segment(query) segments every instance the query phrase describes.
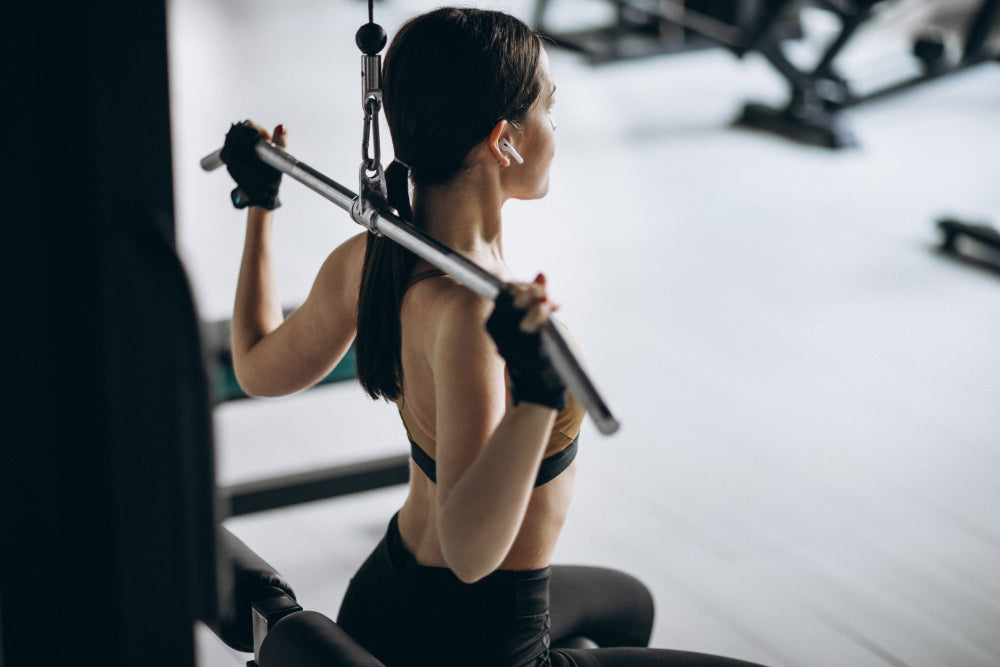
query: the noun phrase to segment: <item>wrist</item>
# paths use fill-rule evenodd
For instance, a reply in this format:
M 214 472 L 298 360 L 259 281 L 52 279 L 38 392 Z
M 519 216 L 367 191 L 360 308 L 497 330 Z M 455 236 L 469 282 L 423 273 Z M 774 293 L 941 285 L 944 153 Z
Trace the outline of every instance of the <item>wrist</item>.
M 272 222 L 274 217 L 274 211 L 255 205 L 248 208 L 247 220 L 248 224 L 266 224 Z

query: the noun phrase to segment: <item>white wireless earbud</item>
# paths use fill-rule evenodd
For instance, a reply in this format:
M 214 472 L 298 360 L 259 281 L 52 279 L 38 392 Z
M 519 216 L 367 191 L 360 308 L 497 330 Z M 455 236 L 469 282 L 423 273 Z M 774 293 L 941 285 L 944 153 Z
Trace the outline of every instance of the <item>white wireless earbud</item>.
M 520 154 L 514 149 L 507 139 L 502 139 L 500 143 L 500 147 L 502 151 L 509 153 L 512 158 L 519 164 L 523 164 L 524 160 Z

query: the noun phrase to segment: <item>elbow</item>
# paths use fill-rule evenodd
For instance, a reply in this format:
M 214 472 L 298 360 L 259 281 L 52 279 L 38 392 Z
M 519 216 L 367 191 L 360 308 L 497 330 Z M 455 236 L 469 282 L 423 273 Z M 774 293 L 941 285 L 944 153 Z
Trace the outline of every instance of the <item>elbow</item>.
M 240 364 L 234 356 L 233 365 L 233 370 L 237 383 L 242 391 L 249 397 L 264 397 L 274 395 L 273 392 L 269 392 L 263 377 L 258 374 L 254 373 L 252 368 L 248 368 L 246 364 Z
M 244 377 L 237 373 L 236 376 L 237 383 L 244 394 L 249 397 L 254 398 L 262 397 L 266 396 L 266 393 L 262 392 L 253 382 L 249 381 Z
M 471 574 L 464 576 L 456 573 L 456 577 L 465 584 L 469 585 L 474 584 L 483 578 L 485 575 L 476 576 Z
M 503 555 L 498 554 L 486 544 L 479 544 L 471 534 L 460 534 L 449 540 L 446 534 L 441 534 L 442 555 L 448 567 L 458 579 L 467 584 L 473 584 L 495 571 L 503 559 Z
M 446 558 L 450 569 L 460 581 L 466 584 L 474 584 L 495 570 L 495 568 L 489 568 L 477 567 L 470 559 L 458 560 L 453 562 Z

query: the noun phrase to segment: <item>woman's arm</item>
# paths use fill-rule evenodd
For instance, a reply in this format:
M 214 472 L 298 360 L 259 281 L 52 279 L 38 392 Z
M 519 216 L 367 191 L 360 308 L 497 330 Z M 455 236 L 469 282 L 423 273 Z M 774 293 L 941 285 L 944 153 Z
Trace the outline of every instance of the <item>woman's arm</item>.
M 252 205 L 248 210 L 246 238 L 237 287 L 232 324 L 232 350 L 235 374 L 242 389 L 251 396 L 272 396 L 288 394 L 315 384 L 329 373 L 345 354 L 356 334 L 357 300 L 366 239 L 363 233 L 348 240 L 332 252 L 322 266 L 307 298 L 297 310 L 284 320 L 277 290 L 273 260 L 272 231 L 274 212 Z M 284 148 L 286 135 L 279 127 L 275 132 L 275 142 Z M 265 130 L 257 128 L 265 138 L 271 139 Z
M 239 385 L 250 396 L 277 396 L 292 393 L 318 383 L 341 360 L 355 338 L 357 323 L 357 302 L 366 238 L 364 233 L 351 238 L 333 251 L 324 262 L 306 300 L 284 320 L 274 278 L 269 235 L 273 213 L 254 207 L 249 212 L 247 238 L 237 291 L 232 328 L 232 348 L 234 368 Z
M 444 560 L 461 580 L 472 583 L 493 571 L 502 563 L 521 529 L 556 413 L 554 409 L 526 402 L 513 406 L 505 384 L 504 365 L 484 327 L 492 304 L 466 291 L 452 299 L 439 321 L 430 358 L 435 380 L 436 402 L 438 528 Z M 534 329 L 541 325 L 549 310 L 538 302 L 527 318 Z

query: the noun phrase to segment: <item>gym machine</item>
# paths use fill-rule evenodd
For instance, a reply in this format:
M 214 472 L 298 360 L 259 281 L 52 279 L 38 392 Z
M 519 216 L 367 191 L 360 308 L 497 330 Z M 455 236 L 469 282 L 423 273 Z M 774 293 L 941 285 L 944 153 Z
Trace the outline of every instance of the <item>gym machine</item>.
M 942 252 L 961 260 L 1000 273 L 1000 227 L 997 223 L 986 220 L 972 222 L 956 218 L 946 217 L 938 220 L 937 224 L 942 240 L 940 248 Z
M 537 0 L 534 17 L 535 26 L 558 46 L 583 54 L 593 65 L 715 46 L 724 47 L 740 58 L 751 52 L 759 52 L 789 84 L 789 98 L 784 107 L 774 108 L 754 103 L 746 104 L 736 125 L 774 133 L 803 143 L 831 148 L 854 146 L 857 141 L 841 121 L 840 111 L 1000 58 L 999 50 L 989 41 L 1000 20 L 1000 0 L 982 0 L 965 31 L 961 56 L 953 61 L 949 59 L 944 38 L 934 33 L 918 38 L 912 47 L 912 55 L 919 65 L 919 72 L 869 92 L 860 93 L 838 72 L 836 61 L 857 31 L 873 17 L 882 0 L 758 0 L 605 0 L 614 8 L 614 18 L 609 24 L 584 30 L 561 32 L 550 29 L 547 18 L 552 0 Z M 839 22 L 839 31 L 810 68 L 796 65 L 784 54 L 785 43 L 803 36 L 799 12 L 808 4 L 832 14 Z
M 219 489 L 218 494 L 227 516 L 239 516 L 329 498 L 407 483 L 409 471 L 408 455 L 400 454 L 380 458 L 326 467 L 233 484 Z M 231 321 L 227 320 L 201 322 L 200 328 L 209 372 L 210 393 L 214 405 L 248 398 L 239 386 L 234 373 L 230 342 Z M 316 387 L 356 379 L 353 346 L 331 372 L 318 383 Z
M 533 20 L 536 30 L 558 46 L 584 55 L 593 65 L 721 46 L 729 49 L 740 57 L 754 48 L 766 36 L 776 36 L 782 40 L 801 36 L 793 0 L 607 0 L 614 12 L 611 22 L 596 27 L 567 31 L 555 31 L 548 22 L 552 0 L 537 0 Z
M 817 4 L 835 15 L 840 21 L 840 32 L 822 54 L 817 64 L 810 69 L 793 65 L 781 50 L 781 40 L 769 39 L 760 41 L 757 49 L 787 81 L 791 90 L 789 101 L 785 107 L 777 109 L 757 104 L 747 104 L 736 124 L 775 133 L 805 143 L 832 148 L 848 147 L 856 144 L 854 137 L 840 122 L 839 112 L 866 102 L 879 99 L 998 58 L 1000 53 L 989 50 L 988 39 L 1000 18 L 1000 0 L 983 0 L 966 30 L 962 55 L 956 62 L 950 62 L 946 56 L 946 45 L 940 36 L 930 35 L 917 39 L 913 46 L 913 56 L 920 62 L 920 72 L 870 92 L 859 94 L 837 71 L 835 61 L 858 29 L 873 16 L 873 10 L 884 0 L 817 0 Z

